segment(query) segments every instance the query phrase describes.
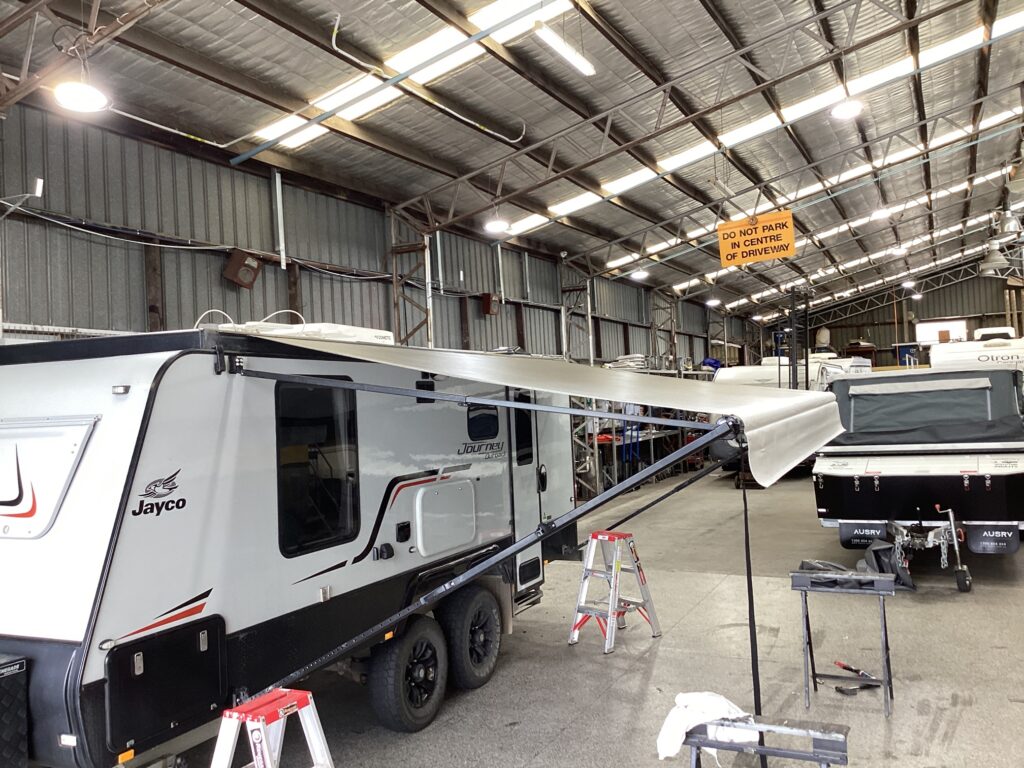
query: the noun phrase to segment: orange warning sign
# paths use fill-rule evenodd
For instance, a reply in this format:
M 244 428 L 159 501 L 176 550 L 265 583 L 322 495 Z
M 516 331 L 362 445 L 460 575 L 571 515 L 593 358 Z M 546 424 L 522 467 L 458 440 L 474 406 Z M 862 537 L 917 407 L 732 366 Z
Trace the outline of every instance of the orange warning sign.
M 786 210 L 760 214 L 754 217 L 721 224 L 717 229 L 721 266 L 727 267 L 794 256 L 796 253 L 792 211 Z

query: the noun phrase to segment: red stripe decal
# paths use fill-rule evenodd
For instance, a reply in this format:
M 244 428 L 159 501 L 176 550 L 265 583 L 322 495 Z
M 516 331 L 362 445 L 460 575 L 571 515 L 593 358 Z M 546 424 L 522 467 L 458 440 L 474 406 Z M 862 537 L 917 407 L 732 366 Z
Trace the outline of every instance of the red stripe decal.
M 438 477 L 431 477 L 415 481 L 413 481 L 397 486 L 393 493 L 389 507 L 394 505 L 400 492 L 404 489 L 428 483 L 442 481 L 450 479 L 450 475 Z
M 124 636 L 124 638 L 131 637 L 156 628 L 199 614 L 204 610 L 206 604 L 205 602 L 187 609 L 150 624 Z
M 0 516 L 10 518 L 29 518 L 34 516 L 37 511 L 36 497 L 34 491 L 34 485 L 31 485 L 32 503 L 30 508 L 28 511 L 21 513 L 8 513 L 0 514 Z

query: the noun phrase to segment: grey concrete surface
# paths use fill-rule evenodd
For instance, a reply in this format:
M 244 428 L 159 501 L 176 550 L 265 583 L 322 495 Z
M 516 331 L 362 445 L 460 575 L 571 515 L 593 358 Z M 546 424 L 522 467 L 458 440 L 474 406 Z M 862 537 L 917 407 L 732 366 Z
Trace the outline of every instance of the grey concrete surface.
M 729 476 L 712 476 L 624 526 L 635 534 L 665 634 L 656 640 L 635 616 L 609 656 L 600 653 L 600 631 L 588 624 L 577 647 L 565 644 L 580 575 L 578 563 L 551 563 L 541 604 L 518 617 L 514 634 L 505 637 L 498 669 L 488 685 L 474 692 L 451 692 L 435 724 L 417 735 L 395 734 L 376 725 L 363 688 L 324 672 L 310 679 L 336 765 L 435 768 L 446 766 L 659 766 L 654 741 L 678 691 L 717 691 L 746 709 L 752 706 L 743 561 L 741 497 Z M 937 554 L 920 555 L 912 568 L 920 590 L 888 600 L 896 699 L 892 718 L 885 720 L 878 690 L 844 698 L 826 686 L 814 696 L 809 712 L 803 706 L 799 595 L 790 590 L 787 574 L 802 558 L 816 557 L 854 564 L 858 553 L 841 549 L 834 532 L 817 527 L 810 482 L 806 475 L 785 479 L 771 489 L 749 491 L 764 714 L 850 725 L 851 765 L 911 768 L 1010 767 L 1024 765 L 1024 594 L 1020 558 L 966 556 L 975 580 L 972 594 L 958 594 L 951 573 L 939 570 Z M 839 658 L 871 671 L 880 672 L 877 601 L 869 597 L 810 595 L 819 667 Z M 587 530 L 600 528 L 669 487 L 671 481 L 637 491 L 586 521 Z M 286 744 L 284 768 L 309 766 L 295 723 Z M 721 766 L 754 766 L 756 759 L 721 754 Z M 190 754 L 190 768 L 208 765 L 209 748 Z M 686 750 L 667 764 L 689 765 Z M 770 765 L 807 765 L 773 760 Z

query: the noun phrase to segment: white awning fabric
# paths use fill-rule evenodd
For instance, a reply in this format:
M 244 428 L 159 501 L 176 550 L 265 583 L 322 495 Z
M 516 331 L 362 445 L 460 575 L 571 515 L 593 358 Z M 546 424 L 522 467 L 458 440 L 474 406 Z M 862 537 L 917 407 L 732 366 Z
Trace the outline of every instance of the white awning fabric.
M 313 351 L 461 379 L 544 392 L 714 414 L 734 416 L 742 422 L 749 448 L 749 463 L 752 474 L 760 485 L 769 485 L 843 431 L 835 399 L 831 393 L 793 391 L 695 381 L 640 374 L 631 371 L 584 366 L 555 359 L 468 351 L 401 347 L 293 337 L 262 336 L 276 342 Z M 235 326 L 220 328 L 224 331 L 245 333 Z

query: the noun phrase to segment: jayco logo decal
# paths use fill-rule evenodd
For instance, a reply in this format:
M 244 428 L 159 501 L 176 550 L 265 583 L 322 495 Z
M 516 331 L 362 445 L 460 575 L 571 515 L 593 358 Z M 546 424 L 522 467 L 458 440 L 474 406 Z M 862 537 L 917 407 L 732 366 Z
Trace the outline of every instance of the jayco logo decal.
M 173 499 L 165 498 L 173 494 L 178 488 L 176 479 L 181 470 L 179 469 L 169 476 L 157 479 L 147 484 L 136 509 L 132 511 L 132 516 L 153 515 L 158 517 L 165 511 L 185 508 L 188 500 L 183 497 Z M 155 499 L 148 502 L 143 499 Z

